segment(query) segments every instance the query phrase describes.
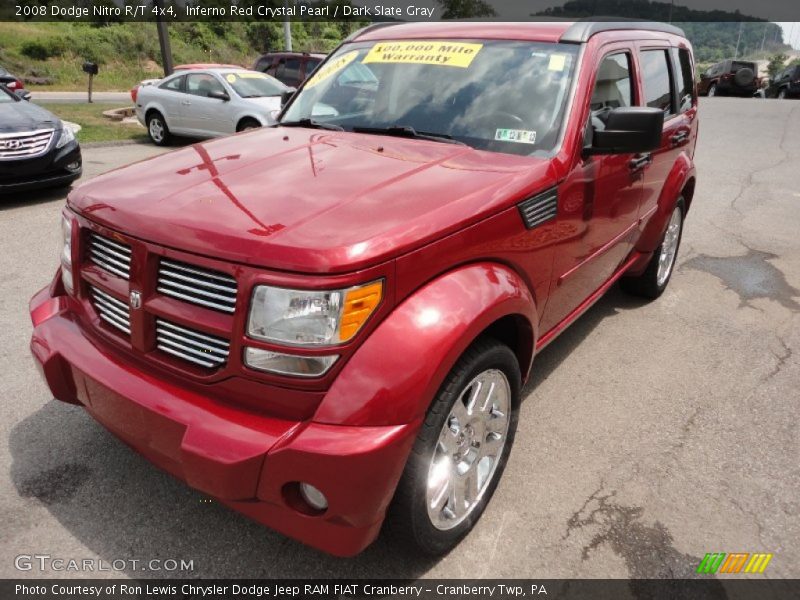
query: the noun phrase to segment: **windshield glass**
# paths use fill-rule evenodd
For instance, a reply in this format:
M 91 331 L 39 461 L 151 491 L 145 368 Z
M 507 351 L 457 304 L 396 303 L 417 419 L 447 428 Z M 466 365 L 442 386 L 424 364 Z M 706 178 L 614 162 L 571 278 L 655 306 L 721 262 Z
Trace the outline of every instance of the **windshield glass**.
M 8 92 L 0 86 L 0 104 L 7 103 L 16 102 L 15 98 Z
M 393 128 L 434 136 L 448 137 L 478 149 L 523 155 L 552 150 L 557 142 L 577 56 L 577 45 L 512 41 L 454 40 L 417 40 L 346 44 L 327 60 L 306 83 L 283 117 L 282 124 L 310 119 L 349 130 Z
M 250 72 L 243 72 L 239 73 L 228 73 L 223 76 L 236 93 L 243 98 L 249 98 L 271 96 L 280 96 L 286 88 L 281 82 L 274 78 L 262 73 Z

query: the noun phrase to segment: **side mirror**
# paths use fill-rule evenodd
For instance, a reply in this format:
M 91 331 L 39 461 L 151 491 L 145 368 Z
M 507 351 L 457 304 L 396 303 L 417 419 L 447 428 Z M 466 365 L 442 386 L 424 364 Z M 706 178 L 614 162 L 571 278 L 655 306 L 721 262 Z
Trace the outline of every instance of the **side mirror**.
M 621 107 L 611 110 L 608 114 L 605 129 L 594 131 L 591 145 L 584 149 L 585 155 L 597 155 L 639 153 L 649 152 L 660 147 L 664 120 L 664 113 L 661 109 L 646 107 Z
M 288 103 L 288 102 L 296 92 L 298 90 L 294 87 L 290 87 L 281 94 L 281 107 Z
M 226 91 L 222 90 L 212 90 L 207 93 L 207 97 L 224 101 L 230 101 L 230 96 Z
M 26 90 L 22 89 L 23 90 L 16 90 L 15 93 L 19 98 L 26 101 L 30 101 L 30 100 L 32 96 L 30 92 Z

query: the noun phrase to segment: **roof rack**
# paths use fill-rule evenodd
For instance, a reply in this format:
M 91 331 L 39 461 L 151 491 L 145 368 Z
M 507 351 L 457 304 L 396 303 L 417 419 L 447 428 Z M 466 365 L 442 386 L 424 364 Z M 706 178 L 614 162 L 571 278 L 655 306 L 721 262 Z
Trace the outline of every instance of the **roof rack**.
M 585 43 L 595 34 L 607 31 L 630 30 L 643 30 L 667 33 L 685 37 L 684 31 L 676 26 L 659 22 L 628 20 L 617 18 L 606 18 L 594 17 L 589 20 L 579 21 L 570 26 L 560 38 L 560 42 L 571 43 Z

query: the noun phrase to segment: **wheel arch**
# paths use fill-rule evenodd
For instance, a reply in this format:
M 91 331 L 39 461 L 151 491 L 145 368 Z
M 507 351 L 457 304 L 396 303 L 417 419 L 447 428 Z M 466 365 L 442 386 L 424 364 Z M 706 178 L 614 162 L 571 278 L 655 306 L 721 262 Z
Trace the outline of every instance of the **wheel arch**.
M 380 426 L 410 423 L 423 417 L 447 375 L 467 348 L 482 335 L 489 335 L 510 346 L 520 363 L 521 376 L 524 380 L 530 367 L 538 331 L 538 320 L 535 302 L 528 288 L 516 272 L 502 264 L 482 262 L 466 265 L 444 274 L 422 287 L 396 307 L 364 341 L 339 374 L 316 411 L 314 422 L 353 426 Z
M 265 120 L 253 114 L 246 114 L 240 115 L 237 119 L 235 127 L 235 131 L 238 132 L 240 131 L 240 127 L 247 121 L 254 121 L 258 123 L 262 127 L 266 126 Z

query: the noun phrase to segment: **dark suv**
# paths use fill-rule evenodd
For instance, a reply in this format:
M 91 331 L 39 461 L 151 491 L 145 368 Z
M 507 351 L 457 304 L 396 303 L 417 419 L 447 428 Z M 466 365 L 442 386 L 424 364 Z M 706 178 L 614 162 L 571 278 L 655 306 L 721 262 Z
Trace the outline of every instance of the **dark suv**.
M 778 73 L 772 81 L 766 91 L 766 96 L 772 98 L 786 99 L 787 98 L 800 98 L 800 65 L 793 65 Z
M 698 89 L 699 95 L 715 96 L 720 95 L 753 96 L 759 88 L 756 63 L 727 59 L 712 66 L 701 74 Z
M 266 73 L 276 78 L 286 85 L 297 88 L 325 58 L 325 54 L 292 52 L 291 51 L 265 53 L 258 58 L 253 67 L 254 70 Z

